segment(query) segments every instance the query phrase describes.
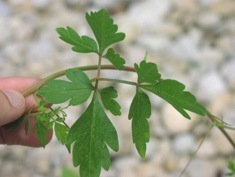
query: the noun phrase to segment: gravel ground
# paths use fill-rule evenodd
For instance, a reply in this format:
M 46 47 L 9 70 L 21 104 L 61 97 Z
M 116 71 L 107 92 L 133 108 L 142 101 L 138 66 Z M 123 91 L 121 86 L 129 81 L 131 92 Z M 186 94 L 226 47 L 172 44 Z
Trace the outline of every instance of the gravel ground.
M 127 61 L 128 66 L 141 61 L 147 50 L 149 61 L 157 62 L 163 78 L 172 78 L 183 82 L 189 90 L 195 94 L 199 101 L 205 105 L 210 111 L 219 116 L 223 117 L 225 121 L 235 126 L 235 22 L 235 0 L 229 0 L 134 0 L 102 0 L 65 0 L 61 1 L 51 0 L 0 0 L 0 77 L 22 76 L 44 77 L 54 72 L 74 66 L 94 64 L 93 55 L 77 54 L 71 51 L 69 46 L 58 39 L 55 28 L 70 26 L 77 30 L 79 34 L 91 34 L 84 17 L 85 12 L 105 8 L 111 13 L 115 21 L 119 26 L 119 31 L 126 33 L 126 40 L 116 47 Z M 121 92 L 119 100 L 123 106 L 121 118 L 112 119 L 118 131 L 120 142 L 120 152 L 111 154 L 113 161 L 109 172 L 102 171 L 102 177 L 178 177 L 180 173 L 199 144 L 208 129 L 209 125 L 205 119 L 194 115 L 191 121 L 185 119 L 170 106 L 161 100 L 152 99 L 153 103 L 153 112 L 150 120 L 151 128 L 151 141 L 148 145 L 146 161 L 141 160 L 132 144 L 130 129 L 130 123 L 127 119 L 128 110 L 133 94 L 130 87 L 124 86 L 117 87 Z M 71 157 L 55 138 L 45 149 L 14 146 L 0 146 L 0 177 L 60 177 L 62 167 L 72 167 Z M 234 151 L 231 146 L 217 129 L 213 128 L 186 172 L 184 177 L 223 177 L 226 170 L 226 160 L 230 157 L 234 157 Z M 131 74 L 103 73 L 103 75 L 110 75 L 114 78 L 127 77 L 131 79 L 136 78 Z M 75 119 L 77 114 L 80 110 L 73 108 L 68 113 L 71 120 Z M 234 137 L 234 132 L 230 132 L 232 137 Z

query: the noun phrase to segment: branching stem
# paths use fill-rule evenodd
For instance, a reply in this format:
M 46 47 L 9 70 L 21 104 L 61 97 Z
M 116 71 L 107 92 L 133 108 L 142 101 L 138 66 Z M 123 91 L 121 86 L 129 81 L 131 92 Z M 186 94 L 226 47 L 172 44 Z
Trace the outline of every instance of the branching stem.
M 64 75 L 65 75 L 66 70 L 69 70 L 67 69 L 60 71 L 48 76 L 45 78 L 41 80 L 37 83 L 33 85 L 21 93 L 25 96 L 27 96 L 35 92 L 44 85 L 47 81 L 55 79 Z M 82 71 L 98 70 L 98 65 L 88 65 L 90 66 L 85 66 L 70 68 L 71 69 L 78 69 Z M 118 70 L 112 65 L 101 65 L 100 68 L 102 70 Z M 124 70 L 122 71 L 135 72 L 135 69 L 132 67 L 127 66 L 121 70 Z
M 114 81 L 117 82 L 126 83 L 131 85 L 135 85 L 134 83 L 127 81 L 111 79 L 103 78 L 99 78 L 100 76 L 100 71 L 103 70 L 118 70 L 112 65 L 101 65 L 97 64 L 99 65 L 93 65 L 85 66 L 70 68 L 71 69 L 78 69 L 82 71 L 98 70 L 97 74 L 96 83 L 97 81 L 96 88 L 98 87 L 98 80 Z M 26 96 L 35 92 L 45 84 L 45 82 L 49 81 L 62 76 L 64 75 L 67 69 L 55 73 L 43 79 L 22 92 L 23 95 Z M 225 130 L 224 128 L 226 127 L 218 126 L 219 129 L 227 139 L 233 147 L 235 150 L 235 143 L 233 140 Z M 132 72 L 136 72 L 134 68 L 132 67 L 127 66 L 122 69 L 123 71 Z M 217 121 L 214 115 L 208 114 L 207 116 L 213 123 L 217 122 Z M 101 62 L 101 58 L 99 62 L 100 64 Z

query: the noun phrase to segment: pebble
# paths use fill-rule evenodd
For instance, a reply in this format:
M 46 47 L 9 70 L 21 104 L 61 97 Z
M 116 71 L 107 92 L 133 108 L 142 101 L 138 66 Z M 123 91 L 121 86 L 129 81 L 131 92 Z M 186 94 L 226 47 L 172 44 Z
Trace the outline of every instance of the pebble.
M 136 3 L 132 6 L 130 8 L 127 13 L 127 17 L 129 21 L 129 23 L 133 23 L 137 28 L 141 28 L 146 31 L 151 30 L 152 28 L 157 26 L 157 25 L 162 23 L 164 17 L 170 9 L 170 2 L 167 0 L 163 1 L 150 0 L 146 1 L 141 1 L 138 3 Z M 144 28 L 147 27 L 149 28 Z
M 189 60 L 191 61 L 200 60 L 200 54 L 199 45 L 199 41 L 200 41 L 202 36 L 201 32 L 196 29 L 192 29 L 189 33 L 185 35 L 173 42 L 171 47 L 169 48 L 169 52 L 171 56 L 177 59 L 184 60 Z
M 167 129 L 169 133 L 173 135 L 176 134 L 185 132 L 189 131 L 192 127 L 193 124 L 195 120 L 194 118 L 191 120 L 189 120 L 185 118 L 174 108 L 169 104 L 165 104 L 164 108 L 163 106 L 162 118 Z
M 197 147 L 196 144 L 195 140 L 193 136 L 189 134 L 181 134 L 177 136 L 173 139 L 173 150 L 178 153 L 180 154 L 183 153 L 192 153 L 196 148 Z
M 216 147 L 217 153 L 225 155 L 227 155 L 233 152 L 234 152 L 234 150 L 232 146 L 224 136 L 218 129 L 214 128 L 211 133 L 211 139 L 215 147 Z M 232 138 L 234 136 L 232 132 L 230 130 L 229 134 Z
M 0 18 L 6 17 L 10 15 L 11 11 L 10 7 L 8 6 L 9 5 L 4 2 L 5 1 L 0 1 Z
M 41 1 L 35 0 L 30 0 L 31 3 L 33 7 L 39 10 L 44 10 L 51 6 L 52 0 L 39 0 Z
M 205 102 L 213 102 L 219 95 L 224 94 L 227 90 L 226 91 L 226 86 L 224 82 L 218 72 L 213 70 L 207 73 L 202 74 L 202 76 L 200 82 L 198 82 L 197 87 L 197 91 L 198 99 Z
M 232 89 L 235 89 L 235 78 L 233 74 L 231 73 L 234 73 L 235 69 L 235 58 L 232 59 L 223 66 L 222 70 L 222 74 L 227 82 L 229 87 Z

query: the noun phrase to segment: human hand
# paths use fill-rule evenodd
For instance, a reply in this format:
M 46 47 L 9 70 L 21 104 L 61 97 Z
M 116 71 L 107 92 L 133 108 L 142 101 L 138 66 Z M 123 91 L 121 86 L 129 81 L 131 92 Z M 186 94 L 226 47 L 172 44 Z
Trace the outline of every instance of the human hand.
M 0 78 L 0 139 L 0 144 L 15 145 L 21 145 L 35 147 L 41 147 L 41 144 L 33 130 L 34 123 L 32 118 L 30 121 L 30 125 L 28 135 L 25 134 L 24 124 L 18 129 L 14 131 L 12 130 L 8 130 L 2 127 L 4 125 L 16 120 L 21 117 L 21 115 L 28 112 L 32 107 L 36 105 L 33 95 L 30 95 L 25 98 L 20 92 L 26 89 L 40 80 L 36 78 L 24 78 L 13 77 L 9 78 Z M 48 143 L 52 137 L 52 132 L 48 132 Z

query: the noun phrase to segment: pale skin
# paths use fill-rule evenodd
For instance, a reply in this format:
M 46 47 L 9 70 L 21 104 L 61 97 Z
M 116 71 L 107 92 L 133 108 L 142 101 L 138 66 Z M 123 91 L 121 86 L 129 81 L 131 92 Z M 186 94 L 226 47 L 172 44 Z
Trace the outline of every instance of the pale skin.
M 40 142 L 33 131 L 33 120 L 31 117 L 29 131 L 27 136 L 25 133 L 25 129 L 23 124 L 18 130 L 12 131 L 8 130 L 2 127 L 2 126 L 20 118 L 24 114 L 28 112 L 33 107 L 37 106 L 33 95 L 30 95 L 25 98 L 21 93 L 21 92 L 39 81 L 40 79 L 36 78 L 24 77 L 10 77 L 6 78 L 0 78 L 0 144 L 13 145 L 20 145 L 34 147 L 42 147 Z M 51 141 L 52 135 L 52 130 L 48 134 L 48 138 L 47 142 Z

